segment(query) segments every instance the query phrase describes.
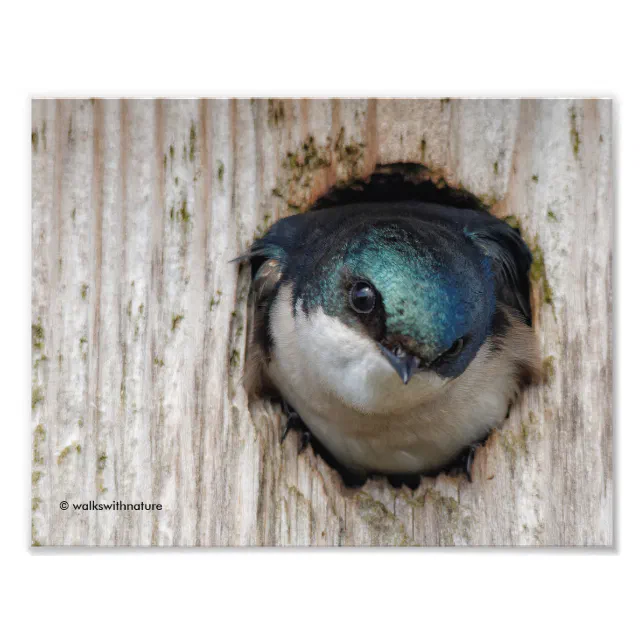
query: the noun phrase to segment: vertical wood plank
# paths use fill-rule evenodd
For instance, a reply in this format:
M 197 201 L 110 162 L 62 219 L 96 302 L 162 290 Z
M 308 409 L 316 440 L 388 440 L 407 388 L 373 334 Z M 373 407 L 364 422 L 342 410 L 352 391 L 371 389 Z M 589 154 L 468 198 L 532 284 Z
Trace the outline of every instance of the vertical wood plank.
M 609 101 L 415 100 L 260 100 L 34 101 L 32 112 L 32 272 L 33 410 L 32 541 L 36 545 L 612 545 L 612 246 L 611 105 Z M 277 219 L 304 209 L 333 184 L 368 175 L 377 164 L 406 161 L 425 163 L 435 177 L 474 192 L 499 216 L 520 227 L 534 254 L 533 305 L 547 383 L 529 389 L 475 459 L 473 484 L 456 475 L 425 479 L 417 490 L 395 489 L 377 478 L 358 490 L 346 490 L 336 473 L 309 449 L 298 455 L 295 434 L 279 444 L 283 415 L 269 400 L 250 404 L 241 382 L 248 338 L 250 274 L 247 266 L 231 262 Z M 161 512 L 60 510 L 62 502 L 162 502 Z

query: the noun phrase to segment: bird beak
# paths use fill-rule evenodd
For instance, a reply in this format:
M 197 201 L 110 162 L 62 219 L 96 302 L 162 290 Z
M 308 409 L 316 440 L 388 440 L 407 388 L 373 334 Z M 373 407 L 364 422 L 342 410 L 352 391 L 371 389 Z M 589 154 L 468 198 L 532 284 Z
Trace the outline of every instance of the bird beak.
M 400 377 L 405 385 L 407 384 L 413 374 L 417 369 L 420 363 L 419 359 L 416 356 L 408 355 L 403 352 L 398 355 L 395 354 L 381 344 L 379 345 L 380 350 Z

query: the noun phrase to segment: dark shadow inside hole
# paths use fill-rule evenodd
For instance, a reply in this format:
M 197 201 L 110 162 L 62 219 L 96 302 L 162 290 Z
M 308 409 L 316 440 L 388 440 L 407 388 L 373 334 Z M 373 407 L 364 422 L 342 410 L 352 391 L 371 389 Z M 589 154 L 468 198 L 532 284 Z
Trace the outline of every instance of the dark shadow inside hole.
M 316 201 L 310 209 L 315 210 L 338 206 L 360 203 L 377 203 L 403 201 L 418 201 L 465 209 L 488 211 L 482 201 L 473 194 L 463 189 L 450 187 L 442 178 L 436 182 L 432 181 L 429 168 L 415 163 L 394 163 L 396 164 L 377 165 L 375 171 L 369 177 L 334 187 Z

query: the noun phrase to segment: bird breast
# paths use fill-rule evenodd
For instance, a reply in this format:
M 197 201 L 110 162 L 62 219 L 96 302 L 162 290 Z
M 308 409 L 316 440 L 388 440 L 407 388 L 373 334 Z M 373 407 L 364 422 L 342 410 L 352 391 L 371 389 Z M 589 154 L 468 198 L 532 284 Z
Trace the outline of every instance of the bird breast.
M 313 433 L 340 462 L 356 470 L 388 472 L 420 472 L 436 469 L 446 464 L 468 445 L 483 438 L 491 427 L 501 423 L 505 416 L 509 402 L 518 389 L 515 366 L 508 351 L 491 349 L 487 342 L 464 373 L 456 379 L 445 379 L 432 372 L 419 372 L 405 386 L 372 339 L 318 309 L 304 313 L 300 306 L 292 307 L 292 286 L 283 284 L 271 308 L 270 325 L 273 347 L 267 370 L 268 377 Z

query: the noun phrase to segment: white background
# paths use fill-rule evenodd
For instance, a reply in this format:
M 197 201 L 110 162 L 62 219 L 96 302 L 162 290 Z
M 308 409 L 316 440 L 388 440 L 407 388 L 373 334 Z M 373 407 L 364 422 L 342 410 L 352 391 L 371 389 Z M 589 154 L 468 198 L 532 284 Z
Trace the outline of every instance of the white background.
M 344 641 L 557 642 L 641 642 L 643 517 L 641 388 L 644 210 L 641 197 L 643 164 L 642 23 L 631 2 L 395 2 L 227 2 L 75 2 L 57 1 L 8 4 L 4 9 L 0 53 L 0 143 L 0 273 L 2 280 L 1 348 L 0 499 L 0 638 L 6 642 L 190 642 L 198 639 L 237 642 L 261 640 L 321 642 Z M 555 550 L 310 550 L 74 551 L 29 551 L 30 377 L 30 97 L 34 95 L 69 96 L 169 95 L 450 96 L 607 96 L 615 98 L 616 241 L 615 389 L 616 547 L 613 551 Z

